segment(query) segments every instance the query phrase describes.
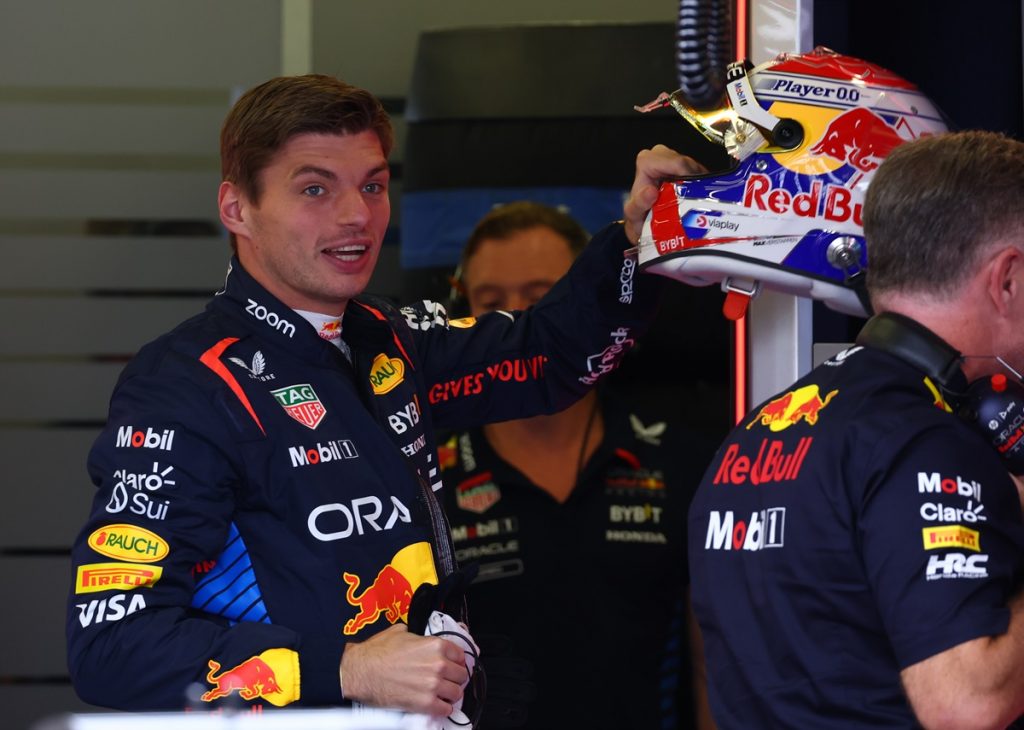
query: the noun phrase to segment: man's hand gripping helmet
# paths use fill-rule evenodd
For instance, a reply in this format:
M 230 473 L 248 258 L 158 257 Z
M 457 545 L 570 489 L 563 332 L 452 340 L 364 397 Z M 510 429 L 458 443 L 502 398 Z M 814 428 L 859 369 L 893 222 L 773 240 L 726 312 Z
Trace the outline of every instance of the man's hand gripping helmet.
M 807 54 L 784 54 L 756 68 L 740 61 L 729 66 L 727 73 L 728 102 L 721 110 L 699 113 L 687 107 L 679 92 L 661 95 L 639 112 L 671 106 L 710 140 L 724 145 L 736 163 L 731 169 L 664 183 L 638 241 L 640 268 L 698 286 L 720 282 L 727 293 L 726 316 L 741 317 L 751 296 L 763 287 L 821 300 L 837 311 L 859 316 L 869 312 L 862 284 L 867 260 L 862 221 L 863 196 L 876 168 L 892 149 L 905 141 L 947 130 L 941 113 L 915 86 L 882 67 L 820 47 Z

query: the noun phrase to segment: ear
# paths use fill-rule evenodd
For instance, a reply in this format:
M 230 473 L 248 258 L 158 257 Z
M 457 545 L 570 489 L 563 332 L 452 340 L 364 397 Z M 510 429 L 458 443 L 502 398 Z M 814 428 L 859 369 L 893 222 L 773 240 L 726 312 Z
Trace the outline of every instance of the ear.
M 218 206 L 220 218 L 224 226 L 232 233 L 240 237 L 250 238 L 250 233 L 247 222 L 247 214 L 249 205 L 247 199 L 235 183 L 227 181 L 221 181 L 218 193 Z
M 998 316 L 1013 318 L 1024 310 L 1024 254 L 1016 246 L 1007 246 L 999 251 L 990 258 L 987 269 L 986 286 L 987 294 Z

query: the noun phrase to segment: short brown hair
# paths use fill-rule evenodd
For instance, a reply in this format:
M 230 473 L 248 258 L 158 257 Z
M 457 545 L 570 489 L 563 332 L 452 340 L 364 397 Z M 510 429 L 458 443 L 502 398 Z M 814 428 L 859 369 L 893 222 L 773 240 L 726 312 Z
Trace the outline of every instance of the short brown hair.
M 501 240 L 521 231 L 537 227 L 547 227 L 566 240 L 574 260 L 590 241 L 590 235 L 583 226 L 567 213 L 559 209 L 531 201 L 517 201 L 495 207 L 477 222 L 462 251 L 458 271 L 459 278 L 468 262 L 484 240 Z
M 249 90 L 234 104 L 221 129 L 220 142 L 222 180 L 234 182 L 251 201 L 258 202 L 261 195 L 260 173 L 269 163 L 274 154 L 294 136 L 306 133 L 355 134 L 369 130 L 377 133 L 385 158 L 390 154 L 393 144 L 393 133 L 390 120 L 379 101 L 369 92 L 328 75 L 311 74 L 274 78 Z
M 897 147 L 881 164 L 870 184 L 865 198 L 864 227 L 868 253 L 867 286 L 872 296 L 885 292 L 926 293 L 942 296 L 952 295 L 973 271 L 979 255 L 987 245 L 1012 234 L 1024 233 L 1024 143 L 995 132 L 966 131 L 923 138 Z

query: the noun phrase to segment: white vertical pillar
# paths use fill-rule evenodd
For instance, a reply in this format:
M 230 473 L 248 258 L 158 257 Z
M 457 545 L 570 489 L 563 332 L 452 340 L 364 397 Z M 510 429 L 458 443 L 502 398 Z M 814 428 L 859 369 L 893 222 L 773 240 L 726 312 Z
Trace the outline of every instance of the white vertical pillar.
M 779 391 L 809 371 L 812 366 L 812 300 L 775 292 L 763 291 L 751 302 L 748 312 L 748 403 L 752 407 Z M 769 60 L 782 52 L 805 52 L 811 49 L 813 41 L 813 0 L 749 0 L 749 59 L 756 64 Z
M 813 0 L 749 0 L 750 13 L 750 32 L 749 37 L 750 59 L 756 64 L 769 60 L 782 52 L 799 53 L 811 50 L 813 41 Z

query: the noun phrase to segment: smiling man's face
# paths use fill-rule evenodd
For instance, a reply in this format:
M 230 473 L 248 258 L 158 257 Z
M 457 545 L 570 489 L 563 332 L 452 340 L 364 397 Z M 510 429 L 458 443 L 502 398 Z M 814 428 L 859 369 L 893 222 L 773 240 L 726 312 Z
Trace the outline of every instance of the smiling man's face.
M 293 137 L 279 150 L 260 174 L 261 194 L 257 203 L 248 199 L 233 183 L 222 183 L 219 197 L 222 221 L 237 237 L 239 258 L 244 268 L 264 287 L 289 307 L 332 315 L 342 315 L 348 300 L 363 292 L 374 270 L 391 213 L 388 195 L 389 171 L 378 136 L 370 130 L 354 134 L 307 133 Z

